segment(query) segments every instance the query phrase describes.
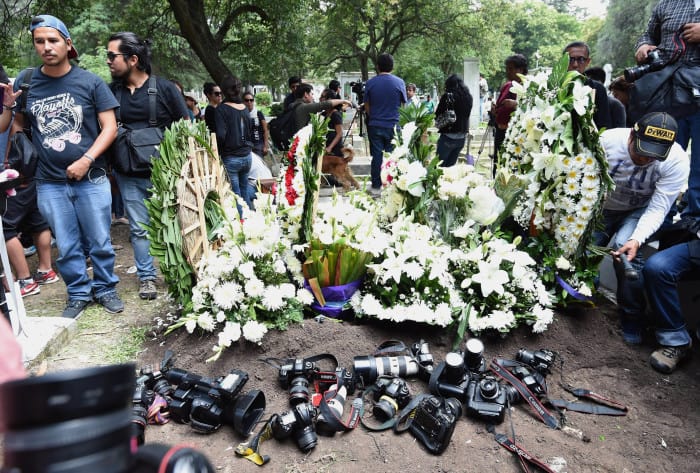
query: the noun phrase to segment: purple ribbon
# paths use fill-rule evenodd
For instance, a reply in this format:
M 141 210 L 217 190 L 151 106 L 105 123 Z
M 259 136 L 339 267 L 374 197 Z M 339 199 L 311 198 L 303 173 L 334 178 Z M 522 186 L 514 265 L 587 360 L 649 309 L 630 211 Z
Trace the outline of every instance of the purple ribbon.
M 309 306 L 318 313 L 333 318 L 340 318 L 344 310 L 347 303 L 353 295 L 359 288 L 362 283 L 363 279 L 359 279 L 343 285 L 322 287 L 321 290 L 325 300 L 325 305 L 321 306 L 317 300 Z M 306 279 L 303 286 L 314 294 Z
M 591 301 L 593 297 L 586 296 L 582 294 L 575 289 L 565 281 L 557 274 L 555 274 L 555 278 L 559 285 L 570 295 L 576 299 L 587 302 Z

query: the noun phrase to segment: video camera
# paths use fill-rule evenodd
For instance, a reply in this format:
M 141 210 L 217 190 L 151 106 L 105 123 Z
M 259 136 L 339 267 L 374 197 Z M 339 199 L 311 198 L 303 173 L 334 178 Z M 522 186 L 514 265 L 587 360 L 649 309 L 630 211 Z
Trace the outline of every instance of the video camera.
M 204 433 L 210 433 L 218 429 L 224 424 L 232 425 L 239 434 L 247 436 L 263 414 L 265 407 L 265 396 L 260 390 L 252 390 L 242 396 L 238 395 L 248 380 L 248 373 L 234 369 L 229 374 L 213 379 L 194 374 L 174 367 L 166 373 L 166 377 L 169 382 L 177 386 L 169 401 L 170 412 L 173 418 L 179 422 L 188 423 L 194 430 Z
M 364 95 L 366 86 L 366 82 L 360 81 L 350 82 L 351 91 L 356 94 L 357 98 L 357 102 L 360 104 L 364 103 Z

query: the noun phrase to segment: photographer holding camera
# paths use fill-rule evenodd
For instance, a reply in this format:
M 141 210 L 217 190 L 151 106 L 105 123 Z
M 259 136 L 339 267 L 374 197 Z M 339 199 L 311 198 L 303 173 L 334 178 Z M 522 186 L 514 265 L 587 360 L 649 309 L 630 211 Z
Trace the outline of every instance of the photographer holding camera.
M 381 169 L 384 151 L 391 152 L 393 148 L 394 129 L 398 124 L 400 107 L 407 102 L 406 89 L 404 81 L 391 73 L 394 66 L 393 57 L 387 53 L 381 53 L 377 59 L 377 75 L 366 82 L 364 108 L 368 117 L 367 126 L 370 145 L 371 163 L 371 194 L 378 197 L 381 192 Z
M 658 53 L 660 61 L 664 64 L 668 63 L 677 49 L 674 38 L 677 34 L 687 44 L 677 60 L 695 67 L 700 67 L 700 58 L 698 54 L 698 43 L 700 43 L 700 16 L 697 12 L 697 3 L 687 0 L 665 0 L 659 2 L 653 10 L 646 30 L 637 42 L 635 57 L 637 63 L 645 65 L 650 63 L 650 52 Z M 676 140 L 685 150 L 691 141 L 691 161 L 688 185 L 684 198 L 687 202 L 687 207 L 683 212 L 683 224 L 689 229 L 700 225 L 700 111 L 685 117 L 677 117 L 678 129 Z M 651 64 L 655 63 L 652 56 Z

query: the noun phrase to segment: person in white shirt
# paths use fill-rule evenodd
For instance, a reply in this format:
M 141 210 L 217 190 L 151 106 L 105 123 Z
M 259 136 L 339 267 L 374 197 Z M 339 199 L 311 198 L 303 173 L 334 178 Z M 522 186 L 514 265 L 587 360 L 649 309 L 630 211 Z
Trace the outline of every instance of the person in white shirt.
M 639 249 L 661 226 L 671 207 L 687 182 L 689 171 L 689 159 L 685 151 L 675 142 L 678 126 L 674 118 L 667 113 L 655 112 L 644 116 L 631 128 L 619 128 L 607 130 L 601 134 L 601 144 L 604 149 L 609 166 L 609 173 L 615 183 L 615 188 L 606 198 L 603 211 L 603 221 L 605 229 L 594 236 L 596 244 L 603 245 L 609 242 L 616 268 L 617 280 L 617 300 L 624 341 L 631 344 L 641 343 L 641 333 L 646 306 L 643 295 L 644 283 L 641 277 L 644 261 Z M 624 276 L 623 259 L 628 259 L 638 276 L 637 280 Z

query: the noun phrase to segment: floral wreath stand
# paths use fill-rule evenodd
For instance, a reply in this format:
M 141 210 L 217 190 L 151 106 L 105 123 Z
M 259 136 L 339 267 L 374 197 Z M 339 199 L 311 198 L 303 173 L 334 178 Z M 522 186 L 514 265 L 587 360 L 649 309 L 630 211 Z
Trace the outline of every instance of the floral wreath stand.
M 212 193 L 219 203 L 227 198 L 233 192 L 227 174 L 219 157 L 215 136 L 211 138 L 211 152 L 205 147 L 196 146 L 194 138 L 188 137 L 189 149 L 188 158 L 183 165 L 177 185 L 178 216 L 183 242 L 182 249 L 188 261 L 198 274 L 200 270 L 199 262 L 216 248 L 216 243 L 209 242 L 205 214 L 205 202 Z

